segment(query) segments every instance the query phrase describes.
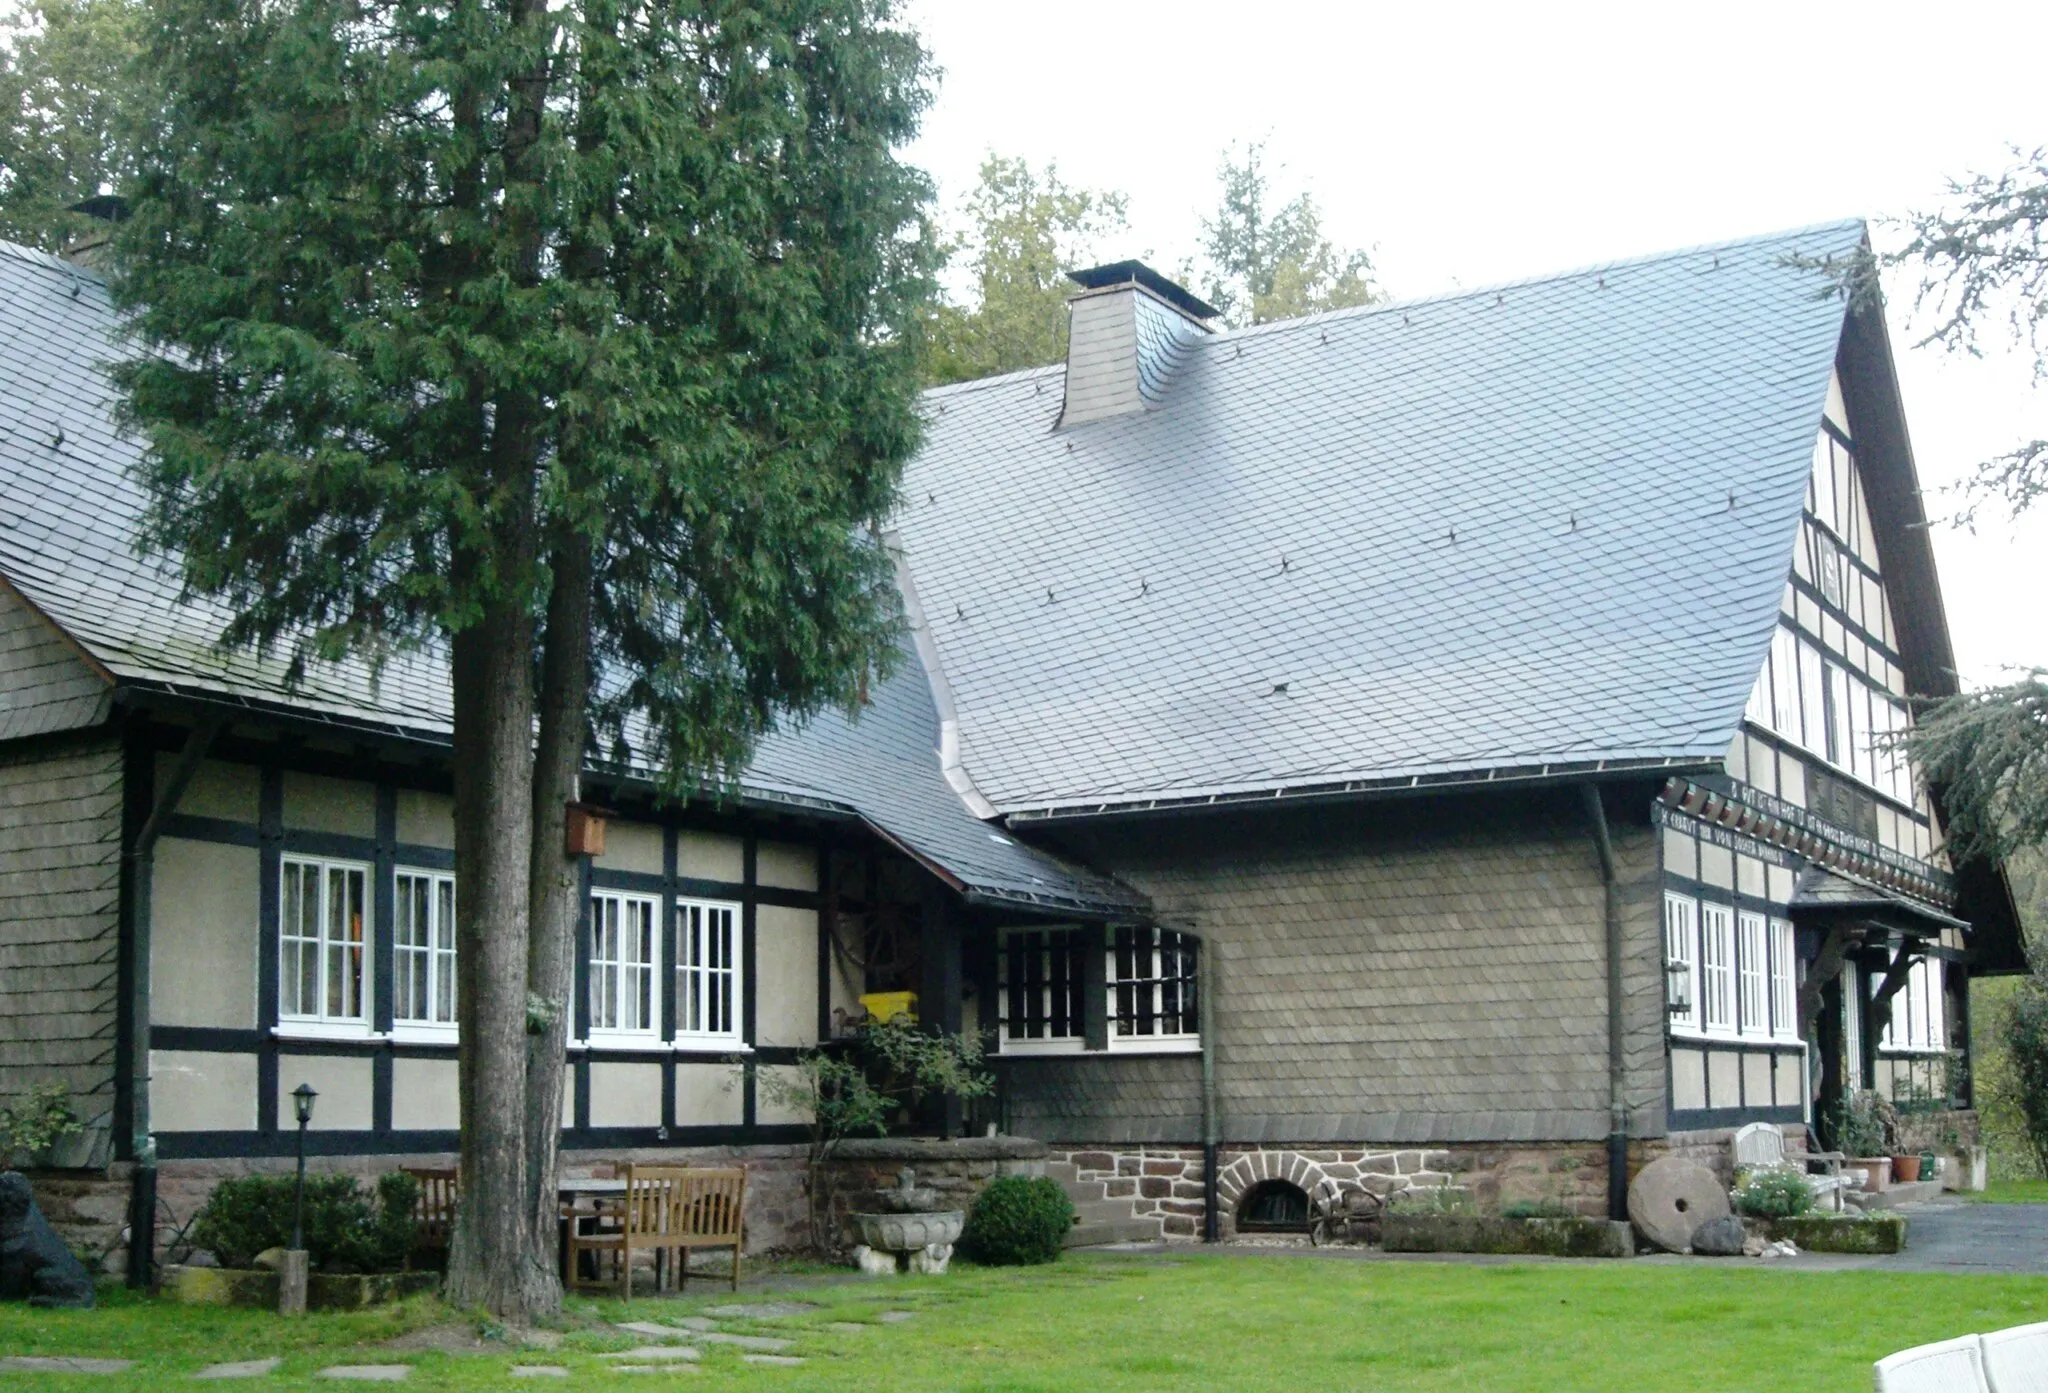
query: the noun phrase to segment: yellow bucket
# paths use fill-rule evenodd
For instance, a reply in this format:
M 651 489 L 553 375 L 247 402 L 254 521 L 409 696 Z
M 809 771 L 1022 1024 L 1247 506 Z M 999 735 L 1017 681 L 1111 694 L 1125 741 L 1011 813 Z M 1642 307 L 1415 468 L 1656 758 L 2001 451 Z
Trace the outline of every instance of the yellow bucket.
M 917 1017 L 917 993 L 908 991 L 897 991 L 865 994 L 858 998 L 860 1003 L 874 1020 L 886 1022 L 903 1015 L 915 1024 Z

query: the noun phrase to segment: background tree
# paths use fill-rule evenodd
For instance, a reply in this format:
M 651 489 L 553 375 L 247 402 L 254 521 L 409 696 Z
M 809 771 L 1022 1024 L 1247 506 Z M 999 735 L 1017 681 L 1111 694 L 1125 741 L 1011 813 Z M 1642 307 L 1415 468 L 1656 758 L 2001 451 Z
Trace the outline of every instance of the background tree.
M 188 590 L 225 598 L 238 612 L 222 641 L 289 651 L 294 672 L 328 659 L 423 650 L 447 662 L 453 694 L 463 1196 L 452 1242 L 447 1299 L 521 1320 L 557 1307 L 553 1195 L 576 869 L 563 850 L 563 812 L 591 745 L 685 793 L 728 778 L 770 724 L 853 700 L 863 674 L 892 660 L 898 614 L 886 559 L 869 539 L 917 438 L 915 328 L 930 291 L 925 179 L 897 159 L 927 101 L 927 58 L 888 0 L 736 0 L 707 6 L 656 0 L 148 0 L 147 49 L 169 86 L 139 153 L 112 283 L 144 351 L 117 370 L 129 417 L 145 432 L 150 544 L 180 555 Z
M 1987 1136 L 2002 1143 L 2004 1167 L 2018 1160 L 2037 1174 L 2048 1175 L 2048 961 L 2042 957 L 2043 847 L 2048 844 L 2048 673 L 2037 667 L 2001 684 L 1961 693 L 1921 712 L 1907 743 L 1929 782 L 1942 788 L 1951 853 L 1994 857 L 2006 861 L 2031 941 L 2032 974 L 1985 993 L 1985 1024 L 1977 1086 Z M 2048 150 L 2018 155 L 2011 169 L 1952 184 L 1950 206 L 1910 217 L 1908 242 L 1882 262 L 1919 274 L 1916 308 L 1934 317 L 1924 341 L 1975 355 L 1987 334 L 1999 334 L 2034 354 L 2036 383 L 2048 374 L 2048 246 Z M 2048 495 L 2048 439 L 2035 438 L 1982 463 L 1967 486 L 1959 520 L 1967 524 L 1987 504 L 2022 514 Z
M 152 69 L 136 63 L 143 11 L 139 0 L 30 0 L 0 21 L 0 238 L 56 251 L 90 223 L 68 209 L 90 196 L 113 191 L 132 171 L 137 118 L 148 111 Z
M 975 295 L 971 307 L 944 303 L 934 306 L 927 329 L 926 380 L 935 385 L 1059 362 L 1066 352 L 1068 271 L 1095 263 L 1104 240 L 1126 230 L 1126 199 L 1122 193 L 1075 188 L 1062 181 L 1053 163 L 1036 173 L 1026 160 L 989 154 L 980 167 L 979 182 L 964 204 L 965 229 L 948 247 L 949 256 L 964 257 Z
M 1382 297 L 1372 279 L 1373 267 L 1366 252 L 1344 250 L 1324 235 L 1320 210 L 1306 191 L 1275 208 L 1276 196 L 1267 170 L 1263 143 L 1248 144 L 1241 159 L 1227 151 L 1219 170 L 1220 200 L 1216 215 L 1202 222 L 1202 246 L 1208 265 L 1204 293 L 1233 327 L 1374 303 Z

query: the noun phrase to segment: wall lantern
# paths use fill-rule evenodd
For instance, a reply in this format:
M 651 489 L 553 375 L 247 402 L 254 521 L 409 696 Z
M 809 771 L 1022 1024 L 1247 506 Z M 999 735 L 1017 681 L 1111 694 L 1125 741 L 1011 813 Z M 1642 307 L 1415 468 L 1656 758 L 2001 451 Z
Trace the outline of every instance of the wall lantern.
M 1692 974 L 1690 965 L 1682 961 L 1670 960 L 1665 965 L 1668 1013 L 1674 1017 L 1690 1016 L 1692 1008 Z

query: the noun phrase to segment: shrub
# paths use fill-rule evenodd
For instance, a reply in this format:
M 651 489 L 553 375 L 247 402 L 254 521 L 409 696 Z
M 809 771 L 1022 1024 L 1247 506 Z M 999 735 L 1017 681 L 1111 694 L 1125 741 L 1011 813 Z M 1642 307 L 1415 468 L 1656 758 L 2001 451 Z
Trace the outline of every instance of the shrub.
M 2013 1103 L 2023 1137 L 2038 1173 L 2048 1177 L 2048 989 L 2039 976 L 2025 981 L 2011 996 L 1997 1025 L 2005 1050 Z
M 8 1107 L 0 1107 L 0 1164 L 18 1156 L 32 1158 L 45 1153 L 58 1142 L 83 1130 L 70 1105 L 68 1089 L 60 1082 L 35 1085 Z
M 1795 1217 L 1809 1212 L 1815 1201 L 1814 1188 L 1805 1177 L 1793 1171 L 1768 1170 L 1752 1173 L 1735 1193 L 1734 1206 L 1739 1213 L 1752 1217 L 1774 1219 Z
M 1400 1191 L 1389 1197 L 1386 1205 L 1388 1212 L 1407 1215 L 1469 1215 L 1478 1213 L 1471 1192 L 1463 1188 L 1453 1187 L 1447 1183 L 1432 1188 Z
M 379 1177 L 374 1202 L 352 1176 L 307 1176 L 304 1199 L 304 1239 L 311 1266 L 324 1271 L 391 1271 L 403 1268 L 414 1244 L 418 1182 L 399 1171 Z M 193 1225 L 193 1243 L 212 1251 L 224 1267 L 248 1267 L 258 1253 L 290 1244 L 295 1185 L 291 1176 L 249 1176 L 219 1183 Z
M 1559 1199 L 1544 1198 L 1515 1200 L 1504 1204 L 1501 1210 L 1501 1218 L 1513 1220 L 1540 1219 L 1558 1219 L 1575 1217 L 1575 1211 Z
M 994 1179 L 975 1200 L 962 1233 L 961 1245 L 969 1258 L 988 1265 L 1025 1265 L 1049 1263 L 1057 1259 L 1075 1217 L 1072 1202 L 1057 1182 L 1047 1177 L 1031 1178 L 1011 1176 Z

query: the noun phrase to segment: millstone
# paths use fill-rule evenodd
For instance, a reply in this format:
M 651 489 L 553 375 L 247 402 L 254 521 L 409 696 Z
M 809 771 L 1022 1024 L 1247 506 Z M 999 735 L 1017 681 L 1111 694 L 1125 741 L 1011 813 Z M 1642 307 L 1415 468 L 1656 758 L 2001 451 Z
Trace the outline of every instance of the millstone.
M 1701 1225 L 1730 1216 L 1729 1200 L 1716 1175 L 1705 1166 L 1671 1155 L 1652 1162 L 1630 1181 L 1628 1213 L 1636 1229 L 1646 1240 L 1665 1251 L 1686 1252 Z

